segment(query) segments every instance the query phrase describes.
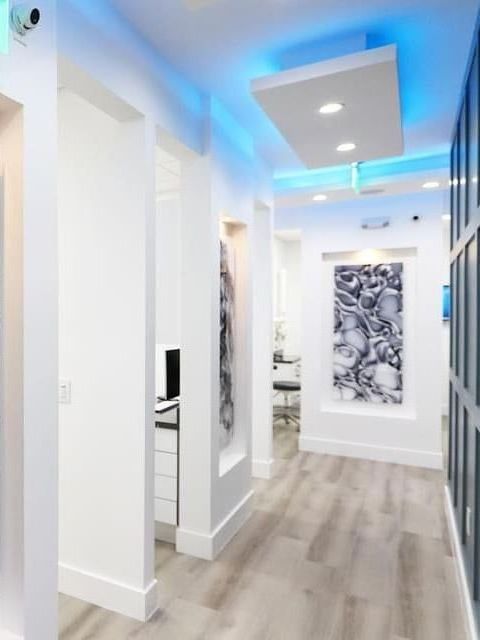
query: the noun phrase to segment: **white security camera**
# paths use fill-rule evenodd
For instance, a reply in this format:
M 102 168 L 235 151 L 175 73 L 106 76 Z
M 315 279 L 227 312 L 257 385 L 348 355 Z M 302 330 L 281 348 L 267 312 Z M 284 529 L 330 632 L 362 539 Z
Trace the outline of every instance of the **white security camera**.
M 40 21 L 41 14 L 38 8 L 23 4 L 12 7 L 11 14 L 11 22 L 13 30 L 18 34 L 25 37 L 29 32 L 37 27 Z

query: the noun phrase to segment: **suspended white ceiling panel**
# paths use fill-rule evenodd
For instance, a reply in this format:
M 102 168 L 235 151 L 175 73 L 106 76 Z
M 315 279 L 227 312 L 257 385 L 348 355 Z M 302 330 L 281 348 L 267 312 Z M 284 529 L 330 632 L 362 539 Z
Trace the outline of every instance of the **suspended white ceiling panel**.
M 297 68 L 254 80 L 251 87 L 252 92 L 258 102 L 305 165 L 311 169 L 402 155 L 404 150 L 399 89 L 396 45 L 361 52 Z M 325 116 L 318 113 L 322 105 L 333 102 L 344 104 L 344 109 L 337 114 Z M 338 145 L 351 142 L 356 144 L 356 150 L 346 153 L 337 151 Z

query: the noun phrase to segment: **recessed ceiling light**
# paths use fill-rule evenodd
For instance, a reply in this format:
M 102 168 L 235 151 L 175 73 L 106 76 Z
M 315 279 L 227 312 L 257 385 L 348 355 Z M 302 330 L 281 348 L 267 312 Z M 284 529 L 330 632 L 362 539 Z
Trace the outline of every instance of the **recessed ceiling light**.
M 327 200 L 327 196 L 324 194 L 318 194 L 313 197 L 313 200 L 317 202 L 321 202 Z
M 333 103 L 327 103 L 322 106 L 319 110 L 319 113 L 323 115 L 328 115 L 335 114 L 343 110 L 345 105 L 341 103 L 335 102 L 331 102 Z
M 356 149 L 356 144 L 351 142 L 347 143 L 343 143 L 341 144 L 337 147 L 337 151 L 342 152 L 348 152 L 352 151 Z
M 441 216 L 444 221 L 448 221 L 451 220 L 451 215 L 449 214 L 445 214 Z
M 424 183 L 423 186 L 424 189 L 435 189 L 440 187 L 440 183 L 437 181 L 431 181 Z

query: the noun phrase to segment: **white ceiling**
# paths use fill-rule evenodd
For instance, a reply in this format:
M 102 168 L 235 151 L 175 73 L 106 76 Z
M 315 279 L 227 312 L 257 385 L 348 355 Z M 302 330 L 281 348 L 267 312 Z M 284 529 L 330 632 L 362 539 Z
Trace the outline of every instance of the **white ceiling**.
M 333 55 L 335 42 L 360 33 L 368 34 L 370 46 L 398 44 L 400 81 L 406 155 L 442 153 L 447 151 L 478 9 L 478 0 L 217 0 L 198 7 L 198 0 L 110 0 L 175 68 L 203 91 L 215 94 L 254 138 L 259 151 L 281 176 L 302 166 L 298 158 L 252 97 L 249 88 L 251 80 L 278 71 L 282 64 L 298 65 L 317 61 L 325 42 Z
M 388 46 L 360 52 L 278 73 L 252 82 L 252 93 L 308 169 L 340 165 L 346 162 L 352 163 L 403 155 L 403 138 L 398 83 L 396 46 Z M 333 102 L 344 104 L 344 109 L 335 115 L 319 115 L 320 106 Z M 347 154 L 337 151 L 337 145 L 346 142 L 354 142 L 357 149 Z
M 198 9 L 218 1 L 219 0 L 183 0 L 189 8 L 194 9 Z

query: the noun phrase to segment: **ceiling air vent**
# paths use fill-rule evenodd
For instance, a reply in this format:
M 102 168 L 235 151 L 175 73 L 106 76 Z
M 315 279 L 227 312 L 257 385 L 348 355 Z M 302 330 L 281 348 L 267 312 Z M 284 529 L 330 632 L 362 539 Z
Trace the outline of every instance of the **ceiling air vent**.
M 370 218 L 362 220 L 361 227 L 367 230 L 380 229 L 388 227 L 390 224 L 390 219 L 387 217 L 377 217 L 373 218 Z
M 381 188 L 373 188 L 369 189 L 365 189 L 360 192 L 360 195 L 368 196 L 369 195 L 378 195 L 385 192 L 385 190 Z

